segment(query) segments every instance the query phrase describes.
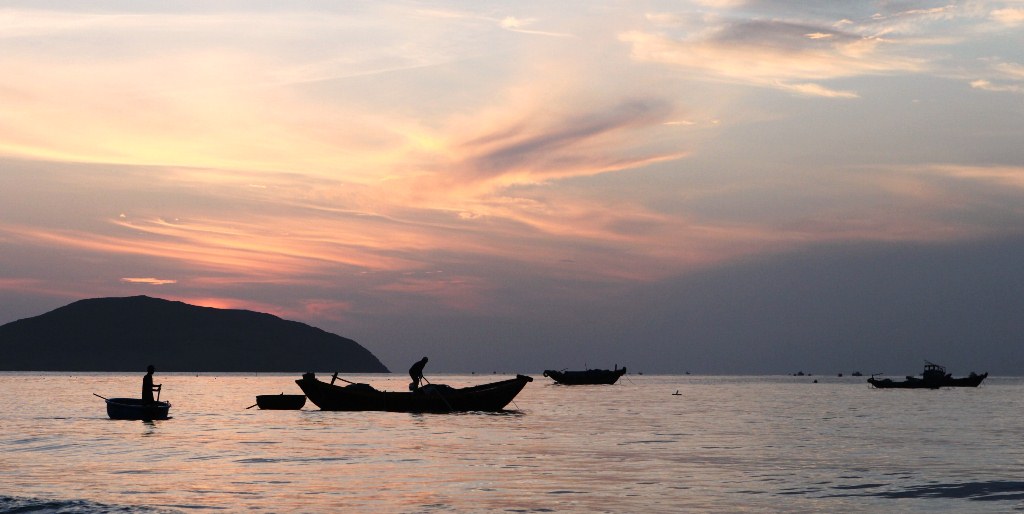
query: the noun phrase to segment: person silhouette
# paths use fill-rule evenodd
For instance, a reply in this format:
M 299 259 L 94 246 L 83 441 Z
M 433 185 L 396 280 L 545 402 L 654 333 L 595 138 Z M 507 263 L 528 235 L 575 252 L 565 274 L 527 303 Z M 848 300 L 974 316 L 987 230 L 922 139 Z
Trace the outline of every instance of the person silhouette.
M 412 383 L 410 383 L 409 388 L 412 391 L 417 391 L 419 388 L 420 380 L 423 379 L 423 369 L 428 361 L 428 357 L 424 357 L 418 361 L 409 369 L 409 373 L 412 379 Z
M 143 377 L 142 392 L 142 401 L 145 403 L 155 403 L 153 392 L 161 390 L 162 384 L 153 385 L 153 374 L 156 370 L 152 364 L 147 367 L 147 374 Z

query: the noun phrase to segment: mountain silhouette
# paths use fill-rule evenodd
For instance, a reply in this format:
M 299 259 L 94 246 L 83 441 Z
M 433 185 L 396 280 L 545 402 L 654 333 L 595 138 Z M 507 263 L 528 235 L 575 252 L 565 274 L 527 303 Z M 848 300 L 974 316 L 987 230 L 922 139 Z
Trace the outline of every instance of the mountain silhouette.
M 144 296 L 101 298 L 81 300 L 41 315 L 0 326 L 0 371 L 138 371 L 153 363 L 159 371 L 278 372 L 323 371 L 363 372 L 388 372 L 387 368 L 370 352 L 354 341 L 299 322 L 285 320 L 269 314 L 243 310 L 217 309 Z

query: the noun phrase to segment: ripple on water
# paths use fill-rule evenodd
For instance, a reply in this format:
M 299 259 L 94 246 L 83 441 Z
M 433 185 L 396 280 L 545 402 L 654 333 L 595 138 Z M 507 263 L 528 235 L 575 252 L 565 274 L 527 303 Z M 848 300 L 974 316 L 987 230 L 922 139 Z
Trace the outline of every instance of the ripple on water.
M 335 510 L 368 512 L 447 511 L 574 512 L 898 511 L 1003 512 L 1019 508 L 1024 495 L 1024 482 L 1016 481 L 1024 455 L 1019 414 L 1024 408 L 1024 381 L 995 383 L 978 390 L 945 395 L 941 404 L 914 394 L 880 394 L 851 381 L 812 386 L 781 377 L 726 377 L 636 376 L 629 384 L 593 390 L 529 385 L 515 401 L 525 409 L 514 413 L 442 415 L 322 412 L 311 408 L 282 414 L 245 410 L 255 392 L 295 388 L 293 376 L 192 376 L 169 374 L 162 377 L 164 392 L 175 401 L 175 420 L 165 423 L 112 422 L 85 391 L 136 391 L 136 374 L 99 374 L 76 377 L 77 391 L 68 391 L 67 377 L 36 376 L 31 386 L 0 372 L 0 485 L 29 500 L 0 499 L 0 511 L 26 503 L 38 512 L 51 501 L 64 512 L 157 512 L 161 509 L 304 512 Z M 360 377 L 376 387 L 395 390 L 394 375 Z M 447 383 L 465 385 L 488 381 L 476 376 L 449 376 Z M 892 427 L 930 426 L 924 436 Z M 666 405 L 664 392 L 679 390 L 686 395 Z

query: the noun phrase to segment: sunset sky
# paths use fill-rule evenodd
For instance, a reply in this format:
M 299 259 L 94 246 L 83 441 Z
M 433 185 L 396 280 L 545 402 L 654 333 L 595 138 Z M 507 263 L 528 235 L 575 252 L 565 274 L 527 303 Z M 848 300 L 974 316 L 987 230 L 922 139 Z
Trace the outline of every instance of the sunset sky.
M 357 340 L 396 372 L 429 354 L 428 371 L 534 372 L 547 368 L 629 366 L 637 371 L 668 372 L 918 371 L 926 358 L 955 371 L 1024 372 L 1024 1 L 786 1 L 699 0 L 690 2 L 104 2 L 12 1 L 0 7 L 0 322 L 38 315 L 84 297 L 148 295 L 202 305 L 267 311 Z

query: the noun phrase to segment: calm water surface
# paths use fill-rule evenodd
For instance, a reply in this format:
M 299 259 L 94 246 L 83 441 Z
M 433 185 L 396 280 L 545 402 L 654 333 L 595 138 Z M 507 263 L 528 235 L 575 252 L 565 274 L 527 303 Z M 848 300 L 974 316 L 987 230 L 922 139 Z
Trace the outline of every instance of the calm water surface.
M 614 386 L 558 386 L 538 374 L 504 414 L 429 414 L 320 412 L 309 402 L 302 411 L 262 411 L 252 407 L 256 394 L 300 393 L 292 375 L 156 374 L 174 419 L 152 423 L 107 420 L 104 402 L 91 393 L 112 397 L 138 395 L 143 372 L 131 374 L 0 373 L 0 511 L 41 512 L 263 511 L 268 512 L 494 512 L 1003 512 L 1024 510 L 1024 378 L 990 377 L 979 389 L 873 390 L 860 378 L 776 377 L 627 376 Z M 427 375 L 431 381 L 461 386 L 503 379 L 509 375 Z M 404 390 L 408 378 L 400 375 L 347 376 L 387 390 Z

